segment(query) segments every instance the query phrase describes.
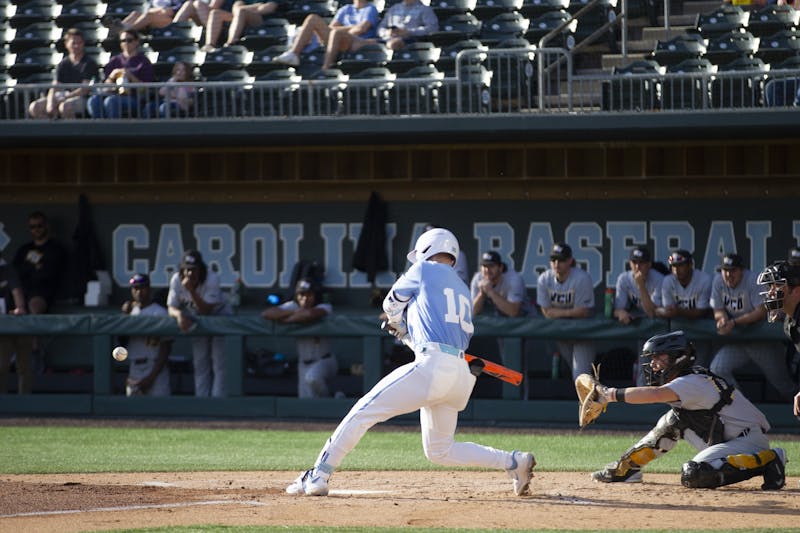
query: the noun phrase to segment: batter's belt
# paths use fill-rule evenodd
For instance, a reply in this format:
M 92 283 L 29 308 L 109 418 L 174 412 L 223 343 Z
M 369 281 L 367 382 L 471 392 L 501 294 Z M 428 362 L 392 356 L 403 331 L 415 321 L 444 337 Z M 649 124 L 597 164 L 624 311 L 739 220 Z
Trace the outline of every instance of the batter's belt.
M 464 351 L 450 345 L 433 342 L 429 342 L 417 345 L 416 351 L 423 354 L 434 352 L 439 352 L 454 356 L 463 359 L 464 357 Z

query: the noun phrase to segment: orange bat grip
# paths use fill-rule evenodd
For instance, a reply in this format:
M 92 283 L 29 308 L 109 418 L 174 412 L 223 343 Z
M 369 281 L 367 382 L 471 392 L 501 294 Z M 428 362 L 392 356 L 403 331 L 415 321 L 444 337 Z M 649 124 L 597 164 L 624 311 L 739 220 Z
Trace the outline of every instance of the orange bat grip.
M 470 354 L 465 354 L 465 359 L 468 363 L 476 359 L 480 360 L 484 363 L 483 373 L 487 374 L 517 386 L 521 384 L 523 377 L 521 373 L 504 366 Z

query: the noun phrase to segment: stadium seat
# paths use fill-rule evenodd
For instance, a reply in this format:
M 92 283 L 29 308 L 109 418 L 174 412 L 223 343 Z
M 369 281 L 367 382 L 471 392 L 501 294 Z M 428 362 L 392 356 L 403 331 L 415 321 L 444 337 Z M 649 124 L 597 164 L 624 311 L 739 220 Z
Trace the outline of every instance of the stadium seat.
M 767 37 L 761 37 L 758 50 L 755 55 L 767 64 L 776 65 L 800 54 L 800 31 L 796 30 L 782 30 Z
M 800 100 L 797 99 L 797 92 L 800 87 L 800 79 L 795 73 L 800 70 L 800 55 L 793 55 L 780 62 L 771 64 L 769 75 L 766 77 L 764 87 L 764 103 L 767 107 L 800 105 Z
M 248 65 L 247 70 L 253 76 L 259 77 L 273 70 L 282 70 L 286 69 L 286 65 L 273 62 L 274 58 L 286 51 L 286 45 L 273 45 L 261 50 L 253 51 L 252 59 Z
M 751 13 L 748 21 L 747 30 L 755 36 L 760 37 L 770 36 L 783 30 L 789 30 L 800 25 L 800 12 L 790 5 L 779 5 L 771 4 Z
M 62 6 L 56 3 L 55 0 L 32 0 L 25 3 L 12 6 L 15 8 L 14 12 L 8 19 L 8 24 L 13 28 L 20 28 L 28 26 L 38 22 L 50 22 L 60 13 Z
M 261 50 L 273 45 L 280 44 L 286 45 L 288 41 L 288 34 L 294 29 L 287 19 L 279 17 L 264 18 L 264 22 L 259 26 L 247 28 L 239 42 L 251 51 Z
M 114 18 L 123 19 L 131 12 L 136 11 L 141 13 L 149 7 L 149 0 L 108 0 L 105 16 L 109 18 Z
M 0 47 L 0 74 L 5 74 L 7 71 L 9 66 L 14 63 L 16 55 L 10 51 L 8 47 Z
M 61 32 L 56 42 L 56 47 L 60 52 L 65 52 L 63 38 L 66 31 L 70 28 L 75 28 L 80 30 L 84 38 L 85 46 L 92 47 L 101 46 L 108 37 L 108 29 L 100 24 L 98 21 L 81 21 L 66 27 L 60 28 Z
M 304 116 L 322 116 L 341 115 L 344 111 L 344 92 L 347 87 L 348 76 L 338 69 L 319 70 L 314 74 L 305 79 L 313 80 L 314 84 L 306 85 L 295 95 L 294 104 L 299 113 Z
M 220 48 L 212 52 L 205 53 L 205 56 L 200 67 L 201 74 L 205 78 L 213 77 L 227 70 L 237 70 L 246 69 L 249 74 L 255 76 L 254 72 L 247 68 L 253 60 L 254 52 L 247 50 L 243 45 L 232 45 Z
M 472 12 L 479 20 L 484 21 L 488 20 L 502 13 L 508 13 L 516 11 L 521 7 L 523 0 L 477 0 Z
M 381 67 L 385 67 L 392 57 L 393 51 L 389 49 L 382 43 L 375 43 L 366 45 L 354 52 L 345 52 L 340 55 L 336 66 L 346 74 L 351 76 L 368 68 Z
M 194 71 L 202 62 L 204 53 L 199 51 L 196 44 L 178 46 L 171 49 L 158 51 L 156 55 L 156 59 L 153 63 L 155 76 L 157 81 L 165 81 L 171 76 L 173 67 L 176 62 L 180 61 L 184 63 L 188 66 L 190 72 Z
M 498 52 L 503 49 L 508 52 L 492 54 L 487 58 L 486 67 L 493 73 L 490 91 L 493 110 L 500 112 L 514 112 L 523 109 L 530 109 L 533 105 L 533 96 L 536 86 L 536 78 L 534 64 L 533 46 L 524 39 L 518 38 L 504 41 L 496 45 L 493 49 Z
M 300 61 L 299 65 L 295 67 L 297 74 L 306 79 L 313 77 L 320 71 L 324 63 L 325 49 L 324 47 L 318 47 L 314 49 L 303 51 L 300 55 Z
M 202 26 L 198 26 L 192 22 L 187 21 L 185 22 L 174 22 L 162 28 L 152 29 L 150 32 L 148 42 L 152 50 L 157 51 L 161 51 L 170 50 L 182 46 L 195 45 L 198 41 L 203 30 Z
M 709 78 L 685 76 L 669 77 L 662 80 L 661 89 L 661 108 L 667 110 L 694 109 L 702 109 L 707 107 L 710 95 L 709 88 Z M 699 59 L 688 59 L 666 69 L 668 74 L 697 74 L 702 73 L 711 75 L 717 71 L 717 66 L 712 64 L 708 59 L 701 58 Z
M 709 13 L 701 13 L 696 16 L 695 30 L 705 39 L 713 39 L 727 33 L 732 31 L 745 29 L 748 25 L 750 12 L 744 10 L 737 5 L 724 4 L 715 10 Z
M 711 105 L 715 108 L 740 108 L 755 107 L 761 105 L 762 87 L 769 68 L 763 61 L 757 58 L 739 58 L 725 65 L 719 66 L 717 75 L 711 84 Z M 738 73 L 751 73 L 751 75 L 733 77 L 719 76 L 723 72 Z
M 55 19 L 56 24 L 63 28 L 67 28 L 82 22 L 89 21 L 98 20 L 107 6 L 99 0 L 75 0 L 63 5 L 61 12 Z
M 24 79 L 34 74 L 46 72 L 49 74 L 62 58 L 62 54 L 56 51 L 54 47 L 37 47 L 15 55 L 15 62 L 8 69 L 9 74 L 18 80 Z
M 492 105 L 490 91 L 493 73 L 480 64 L 471 64 L 461 67 L 455 80 L 444 80 L 440 93 L 440 108 L 443 112 L 452 113 L 485 113 L 489 111 Z
M 604 26 L 615 18 L 615 11 L 617 4 L 617 0 L 600 0 L 600 2 L 592 8 L 580 15 L 577 25 L 573 34 L 574 42 L 579 43 L 601 30 Z M 593 1 L 591 0 L 571 0 L 567 9 L 568 13 L 574 15 Z M 615 34 L 613 28 L 608 28 L 608 42 L 612 50 L 616 47 L 616 43 Z
M 393 52 L 391 60 L 386 65 L 393 73 L 400 74 L 405 72 L 416 66 L 421 66 L 433 64 L 438 60 L 441 54 L 441 49 L 435 46 L 432 42 L 424 41 L 419 41 L 410 43 L 401 49 Z
M 518 10 L 522 15 L 529 19 L 533 19 L 550 12 L 563 10 L 566 11 L 569 6 L 570 2 L 569 0 L 524 0 Z
M 432 65 L 422 65 L 413 67 L 398 76 L 394 85 L 390 90 L 389 101 L 390 113 L 394 115 L 421 114 L 439 113 L 439 92 L 441 88 L 444 74 L 440 72 Z
M 476 5 L 477 0 L 432 0 L 429 6 L 433 9 L 439 20 L 443 20 L 452 15 L 472 12 Z
M 570 14 L 563 10 L 547 12 L 534 19 L 529 22 L 528 29 L 523 36 L 531 43 L 538 46 L 539 41 L 549 33 L 557 28 L 570 19 Z M 573 35 L 577 25 L 577 20 L 574 20 L 564 28 L 560 35 L 549 40 L 544 45 L 548 47 L 555 47 L 568 48 L 568 36 Z
M 623 67 L 614 67 L 612 80 L 602 82 L 602 110 L 607 111 L 636 111 L 657 109 L 659 105 L 659 77 L 667 71 L 665 67 L 652 60 L 640 60 Z
M 110 60 L 111 54 L 98 45 L 88 46 L 85 47 L 85 54 L 93 59 L 98 66 L 98 80 L 102 80 L 102 69 L 108 62 Z
M 291 0 L 283 16 L 291 23 L 299 26 L 309 14 L 316 14 L 328 21 L 333 18 L 337 8 L 337 2 L 334 0 Z
M 389 97 L 396 75 L 392 73 L 385 67 L 370 67 L 361 71 L 349 76 L 348 85 L 344 93 L 344 112 L 350 115 L 377 115 L 389 113 Z M 366 85 L 357 81 L 368 82 Z
M 23 53 L 34 48 L 49 47 L 55 43 L 60 37 L 62 31 L 51 21 L 46 22 L 36 22 L 22 28 L 17 29 L 15 34 L 9 45 L 10 51 L 16 53 Z
M 427 36 L 426 39 L 434 43 L 435 46 L 444 47 L 451 45 L 457 42 L 474 38 L 480 33 L 482 23 L 472 13 L 464 13 L 450 16 L 439 25 L 439 30 Z
M 253 82 L 253 77 L 243 70 L 229 70 L 218 74 L 205 81 L 210 82 L 198 90 L 198 101 L 196 107 L 199 115 L 213 118 L 222 117 L 238 117 L 244 115 L 245 95 L 253 86 L 248 84 Z
M 707 46 L 704 57 L 714 64 L 719 65 L 723 65 L 741 57 L 752 57 L 759 47 L 759 39 L 748 32 L 735 30 L 710 40 Z
M 283 68 L 269 71 L 255 78 L 256 83 L 247 95 L 249 101 L 246 107 L 247 112 L 253 116 L 288 116 L 295 115 L 293 105 L 295 100 L 293 96 L 299 90 L 301 77 L 297 75 L 294 68 L 283 66 Z
M 443 48 L 439 59 L 435 64 L 437 69 L 445 74 L 445 76 L 455 76 L 456 60 L 459 53 L 466 50 L 470 53 L 462 54 L 461 62 L 461 66 L 468 64 L 478 64 L 485 60 L 488 48 L 476 39 L 470 39 L 457 42 L 447 47 Z
M 482 43 L 490 48 L 505 40 L 519 38 L 526 32 L 529 26 L 529 21 L 517 12 L 504 12 L 483 23 L 478 38 Z
M 706 42 L 700 35 L 696 34 L 681 34 L 667 41 L 657 41 L 655 48 L 649 59 L 656 61 L 659 65 L 667 67 L 677 64 L 687 59 L 697 59 L 704 55 L 706 51 Z

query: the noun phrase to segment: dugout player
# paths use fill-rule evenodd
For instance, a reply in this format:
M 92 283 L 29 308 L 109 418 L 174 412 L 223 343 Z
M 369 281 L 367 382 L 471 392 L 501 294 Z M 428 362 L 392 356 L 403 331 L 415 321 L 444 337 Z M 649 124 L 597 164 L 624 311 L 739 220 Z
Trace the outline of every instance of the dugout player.
M 389 373 L 358 401 L 340 423 L 322 449 L 313 468 L 300 475 L 286 490 L 288 494 L 326 496 L 330 477 L 371 426 L 397 416 L 419 410 L 424 454 L 434 463 L 449 466 L 473 466 L 506 470 L 513 483 L 514 493 L 519 496 L 527 492 L 535 462 L 532 454 L 518 451 L 510 452 L 468 442 L 454 441 L 459 412 L 465 408 L 477 380 L 463 356 L 473 334 L 472 309 L 469 291 L 454 269 L 459 253 L 459 242 L 449 230 L 438 228 L 422 233 L 408 257 L 413 264 L 394 284 L 383 302 L 383 311 L 387 314 L 389 330 L 398 338 L 405 339 L 414 347 L 415 359 Z
M 780 448 L 771 449 L 767 436 L 770 426 L 765 416 L 738 390 L 705 368 L 693 365 L 695 358 L 694 348 L 681 330 L 653 336 L 645 342 L 640 356 L 647 361 L 643 366 L 650 387 L 617 388 L 597 387 L 607 401 L 637 404 L 668 403 L 671 408 L 648 434 L 625 452 L 619 460 L 592 474 L 594 480 L 600 482 L 642 482 L 642 467 L 672 449 L 679 439 L 683 439 L 700 451 L 691 460 L 683 464 L 680 483 L 689 488 L 714 488 L 746 480 L 756 476 L 763 476 L 762 490 L 779 490 L 785 485 L 785 451 Z

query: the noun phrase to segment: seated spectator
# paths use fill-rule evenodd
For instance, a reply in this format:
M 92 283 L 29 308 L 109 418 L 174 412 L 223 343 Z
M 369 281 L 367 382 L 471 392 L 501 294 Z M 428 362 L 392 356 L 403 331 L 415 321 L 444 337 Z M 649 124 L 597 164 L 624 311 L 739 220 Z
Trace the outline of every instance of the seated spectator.
M 308 15 L 299 29 L 291 48 L 274 59 L 274 61 L 294 66 L 299 66 L 299 55 L 312 41 L 315 37 L 327 47 L 322 69 L 329 69 L 335 64 L 341 52 L 356 51 L 366 44 L 375 42 L 379 20 L 379 14 L 374 5 L 367 0 L 355 0 L 352 4 L 343 5 L 337 12 L 329 25 L 317 14 Z
M 27 299 L 25 307 L 30 314 L 42 314 L 47 312 L 51 307 L 62 284 L 64 274 L 67 270 L 68 262 L 68 253 L 65 247 L 50 234 L 50 228 L 46 215 L 39 211 L 30 214 L 28 218 L 29 229 L 33 240 L 21 246 L 16 252 L 13 263 L 20 281 L 23 292 Z
M 99 68 L 95 61 L 85 54 L 85 42 L 82 32 L 75 28 L 70 28 L 64 34 L 63 40 L 67 54 L 57 66 L 54 72 L 54 87 L 50 88 L 46 96 L 37 99 L 30 104 L 29 111 L 31 118 L 38 119 L 48 118 L 53 119 L 60 118 L 73 119 L 84 114 L 86 109 L 86 103 L 89 92 L 88 88 L 72 88 L 58 87 L 58 84 L 88 84 L 97 79 Z
M 673 318 L 677 317 L 691 320 L 710 317 L 710 307 L 709 302 L 711 290 L 711 277 L 702 270 L 695 269 L 692 254 L 686 250 L 680 249 L 674 251 L 669 257 L 670 275 L 666 276 L 662 284 L 662 307 L 656 308 L 656 315 L 663 318 Z
M 766 319 L 766 309 L 763 305 L 756 274 L 745 268 L 743 258 L 734 252 L 723 256 L 720 272 L 714 276 L 710 301 L 716 324 L 717 333 L 722 336 L 728 335 L 735 329 L 739 329 L 751 324 L 762 322 Z M 725 379 L 731 385 L 740 388 L 735 378 L 735 372 L 751 362 L 755 363 L 784 400 L 791 400 L 797 388 L 789 376 L 782 343 L 777 342 L 750 340 L 737 341 L 723 345 L 713 358 L 710 369 L 714 373 Z
M 109 15 L 103 17 L 102 22 L 110 29 L 109 33 L 112 37 L 127 30 L 144 31 L 151 28 L 162 28 L 167 26 L 173 22 L 173 18 L 185 0 L 150 0 L 150 7 L 142 12 L 136 11 L 131 12 L 121 20 Z
M 621 323 L 626 325 L 637 319 L 646 316 L 653 319 L 656 315 L 656 308 L 661 306 L 661 286 L 664 276 L 652 267 L 651 253 L 647 247 L 641 246 L 635 246 L 631 251 L 629 259 L 629 270 L 620 274 L 617 279 L 614 306 L 614 316 Z
M 172 343 L 171 339 L 149 336 L 133 336 L 126 342 L 129 355 L 128 359 L 130 363 L 129 374 L 126 380 L 126 396 L 167 396 L 171 395 L 169 370 L 167 363 Z M 129 281 L 132 299 L 124 302 L 121 309 L 123 313 L 133 316 L 167 316 L 168 312 L 165 307 L 153 301 L 149 277 L 144 274 L 135 274 Z
M 228 36 L 224 45 L 229 46 L 237 43 L 246 28 L 260 26 L 264 21 L 264 17 L 274 13 L 280 5 L 274 1 L 250 3 L 237 0 L 230 9 L 221 8 L 212 10 L 209 15 L 206 30 L 206 43 L 201 49 L 207 52 L 215 50 L 218 41 L 223 28 L 224 23 L 229 23 Z
M 415 41 L 438 30 L 438 20 L 432 8 L 418 0 L 405 0 L 395 4 L 387 10 L 379 26 L 378 35 L 392 51 L 402 49 L 407 44 Z
M 218 10 L 230 13 L 233 6 L 234 0 L 184 0 L 174 17 L 172 22 L 180 22 L 191 21 L 199 26 L 206 27 L 207 33 L 211 13 Z
M 33 373 L 32 360 L 33 337 L 16 335 L 0 337 L 0 394 L 6 394 L 8 390 L 8 378 L 12 357 L 14 357 L 18 384 L 17 389 L 18 394 L 28 394 L 32 392 Z M 0 316 L 8 314 L 18 316 L 27 314 L 27 307 L 24 293 L 14 269 L 0 257 Z
M 537 286 L 537 303 L 540 307 L 543 315 L 548 319 L 559 319 L 588 318 L 593 315 L 595 307 L 593 282 L 589 274 L 581 268 L 576 266 L 571 247 L 565 243 L 555 243 L 550 252 L 550 264 L 551 268 L 539 275 Z M 592 341 L 566 340 L 558 340 L 556 344 L 559 352 L 571 368 L 573 381 L 580 373 L 593 373 L 592 365 L 596 357 L 596 348 Z
M 164 118 L 169 117 L 179 117 L 189 115 L 194 104 L 195 88 L 185 83 L 194 81 L 189 66 L 180 60 L 173 64 L 172 75 L 158 91 L 159 101 L 152 102 L 148 105 L 147 116 Z
M 140 114 L 141 96 L 138 90 L 124 87 L 125 83 L 152 83 L 155 79 L 153 65 L 140 48 L 140 34 L 134 30 L 124 30 L 120 36 L 122 52 L 112 57 L 104 69 L 105 78 L 104 83 L 121 85 L 119 90 L 92 95 L 87 104 L 90 116 L 94 118 L 118 118 L 126 113 L 136 117 Z
M 332 350 L 332 339 L 325 337 L 296 337 L 298 368 L 298 398 L 331 397 L 329 382 L 338 373 L 338 362 Z M 302 278 L 297 283 L 293 299 L 277 306 L 268 308 L 262 312 L 262 318 L 286 324 L 298 323 L 299 324 L 316 322 L 332 313 L 332 305 L 322 302 L 320 288 L 309 278 Z
M 208 269 L 200 253 L 195 250 L 187 250 L 184 255 L 178 272 L 174 273 L 170 281 L 167 302 L 169 315 L 176 319 L 179 329 L 185 333 L 190 332 L 195 326 L 194 318 L 198 316 L 221 315 L 233 315 L 232 311 L 221 290 L 219 274 Z M 195 395 L 202 397 L 224 397 L 226 393 L 226 368 L 223 336 L 193 336 L 191 340 L 193 356 Z

